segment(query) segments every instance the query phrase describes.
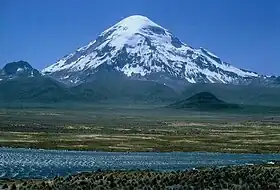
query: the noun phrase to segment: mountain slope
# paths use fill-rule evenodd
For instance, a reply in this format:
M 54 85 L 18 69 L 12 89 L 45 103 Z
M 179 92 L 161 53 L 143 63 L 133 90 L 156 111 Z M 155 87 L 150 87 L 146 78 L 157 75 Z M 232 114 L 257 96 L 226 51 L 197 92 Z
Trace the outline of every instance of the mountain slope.
M 109 75 L 101 76 L 92 82 L 86 83 L 70 88 L 65 85 L 58 82 L 49 77 L 44 76 L 30 77 L 17 77 L 0 81 L 0 104 L 8 105 L 12 103 L 16 105 L 18 103 L 55 103 L 59 102 L 86 103 L 96 102 L 106 100 L 119 102 L 128 100 L 129 101 L 154 102 L 170 102 L 175 100 L 179 97 L 174 90 L 162 84 L 150 81 L 126 80 L 118 75 L 113 75 L 112 73 Z
M 49 102 L 57 102 L 71 100 L 76 100 L 76 97 L 65 87 L 52 79 L 45 77 L 40 76 L 38 77 L 21 77 L 8 80 L 0 82 L 0 103 L 24 102 L 42 102 L 40 103 Z
M 73 92 L 77 94 L 85 100 L 91 100 L 95 99 L 102 100 L 114 100 L 121 101 L 125 100 L 132 101 L 158 102 L 166 102 L 164 101 L 170 102 L 175 100 L 179 97 L 177 93 L 171 88 L 162 84 L 155 82 L 151 81 L 131 80 L 127 80 L 123 77 L 121 77 L 115 74 L 111 74 L 109 75 L 105 75 L 109 77 L 103 77 L 101 76 L 91 82 L 85 83 L 71 88 Z
M 57 61 L 57 62 L 42 70 L 45 75 L 49 75 L 57 79 L 67 83 L 78 84 L 94 80 L 96 73 L 103 72 L 103 70 L 115 71 L 131 79 L 151 80 L 158 81 L 169 84 L 179 81 L 185 83 L 213 83 L 236 84 L 246 84 L 257 78 L 261 77 L 256 73 L 237 68 L 223 61 L 217 56 L 202 48 L 196 49 L 182 42 L 176 37 L 171 32 L 143 16 L 135 15 L 124 19 L 100 34 L 96 40 Z

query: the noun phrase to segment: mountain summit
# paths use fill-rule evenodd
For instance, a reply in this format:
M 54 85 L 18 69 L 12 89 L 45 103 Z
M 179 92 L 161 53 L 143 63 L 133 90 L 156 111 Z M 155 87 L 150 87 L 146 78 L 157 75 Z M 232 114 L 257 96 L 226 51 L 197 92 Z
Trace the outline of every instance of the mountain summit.
M 124 19 L 100 34 L 95 41 L 90 42 L 89 44 L 78 49 L 74 52 L 64 57 L 53 64 L 43 69 L 43 73 L 65 82 L 74 84 L 78 84 L 93 80 L 97 74 L 110 71 L 132 79 L 148 80 L 159 81 L 165 83 L 177 81 L 185 83 L 207 83 L 242 84 L 259 77 L 257 73 L 237 68 L 223 61 L 217 56 L 203 48 L 196 49 L 182 42 L 168 30 L 155 23 L 145 16 L 135 15 Z
M 17 62 L 12 62 L 7 64 L 2 68 L 4 69 L 0 69 L 0 81 L 4 80 L 5 79 L 11 79 L 19 77 L 36 77 L 41 75 L 39 71 L 33 68 L 28 62 L 24 61 L 15 61 Z

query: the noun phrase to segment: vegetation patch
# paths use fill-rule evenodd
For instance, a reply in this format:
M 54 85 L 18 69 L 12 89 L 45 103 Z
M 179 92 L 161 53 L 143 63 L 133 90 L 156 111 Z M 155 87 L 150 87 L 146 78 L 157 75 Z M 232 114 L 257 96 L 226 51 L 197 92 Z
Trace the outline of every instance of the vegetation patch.
M 39 148 L 52 149 L 87 150 L 110 151 L 159 151 L 163 152 L 176 151 L 183 151 L 187 152 L 196 151 L 246 153 L 280 153 L 280 117 L 274 116 L 244 115 L 233 115 L 229 114 L 194 112 L 165 109 L 164 108 L 158 109 L 143 107 L 135 109 L 133 108 L 129 109 L 117 107 L 113 107 L 113 111 L 105 106 L 101 107 L 97 106 L 90 109 L 71 109 L 63 110 L 51 109 L 47 110 L 43 109 L 6 109 L 1 111 L 0 120 L 0 146 L 11 147 Z M 41 115 L 42 110 L 46 113 L 59 113 L 59 115 Z

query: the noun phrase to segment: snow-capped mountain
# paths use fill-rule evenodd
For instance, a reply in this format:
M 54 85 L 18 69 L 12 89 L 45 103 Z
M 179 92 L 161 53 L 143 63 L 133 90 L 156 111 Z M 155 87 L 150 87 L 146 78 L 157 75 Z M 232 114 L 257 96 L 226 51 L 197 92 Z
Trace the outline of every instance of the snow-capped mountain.
M 0 81 L 7 79 L 12 79 L 18 77 L 34 77 L 39 76 L 41 75 L 39 71 L 33 68 L 28 62 L 24 61 L 18 61 L 16 62 L 12 62 L 7 64 L 2 68 L 4 69 L 0 69 Z
M 144 16 L 135 15 L 125 18 L 113 26 L 101 33 L 96 40 L 91 42 L 59 60 L 54 64 L 49 66 L 42 70 L 43 74 L 51 76 L 62 81 L 78 84 L 91 80 L 98 73 L 104 70 L 116 72 L 133 79 L 137 78 L 142 79 L 160 81 L 180 81 L 192 83 L 208 83 L 243 84 L 249 81 L 260 77 L 257 73 L 237 68 L 223 61 L 217 56 L 203 48 L 196 49 L 182 42 L 169 31 Z

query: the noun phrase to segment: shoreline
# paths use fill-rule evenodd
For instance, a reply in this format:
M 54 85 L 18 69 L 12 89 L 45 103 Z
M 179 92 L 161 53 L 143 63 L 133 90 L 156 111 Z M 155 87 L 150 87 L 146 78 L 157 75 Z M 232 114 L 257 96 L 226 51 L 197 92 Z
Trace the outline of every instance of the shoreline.
M 273 154 L 277 155 L 280 154 L 280 152 L 257 152 L 259 153 L 253 152 L 234 152 L 212 151 L 188 151 L 168 151 L 170 150 L 162 151 L 152 151 L 154 150 L 148 151 L 132 151 L 134 150 L 126 151 L 114 151 L 114 149 L 110 151 L 108 149 L 108 151 L 101 149 L 97 149 L 93 150 L 87 149 L 83 150 L 79 149 L 71 149 L 55 148 L 57 149 L 51 148 L 36 148 L 34 147 L 30 148 L 26 147 L 0 146 L 0 149 L 10 149 L 27 150 L 46 151 L 53 151 L 72 152 L 83 152 L 102 153 L 145 153 L 200 153 L 219 154 L 242 154 L 261 155 L 270 154 L 275 155 Z

